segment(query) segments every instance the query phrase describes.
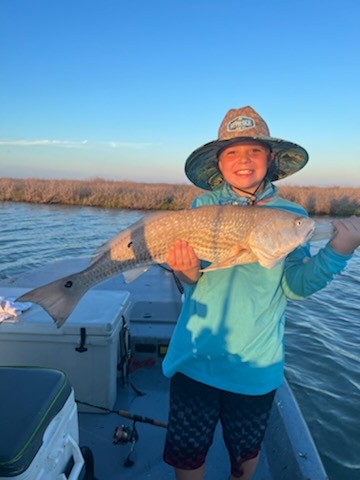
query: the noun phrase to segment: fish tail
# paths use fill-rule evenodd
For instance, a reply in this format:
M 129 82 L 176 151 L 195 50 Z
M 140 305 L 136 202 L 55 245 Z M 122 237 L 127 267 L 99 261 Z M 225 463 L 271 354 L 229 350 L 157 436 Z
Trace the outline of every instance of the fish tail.
M 20 302 L 32 302 L 40 305 L 52 318 L 59 329 L 65 322 L 82 297 L 90 287 L 83 285 L 79 278 L 79 274 L 75 274 L 60 279 L 43 286 L 34 289 L 26 293 L 16 300 Z

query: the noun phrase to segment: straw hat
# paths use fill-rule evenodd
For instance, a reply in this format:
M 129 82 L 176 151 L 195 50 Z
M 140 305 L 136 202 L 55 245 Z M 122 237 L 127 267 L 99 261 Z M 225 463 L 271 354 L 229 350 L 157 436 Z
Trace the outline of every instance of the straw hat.
M 185 173 L 192 183 L 201 188 L 207 190 L 214 190 L 223 180 L 221 173 L 218 167 L 218 155 L 221 150 L 233 144 L 249 141 L 258 141 L 267 144 L 271 149 L 274 155 L 274 159 L 267 173 L 267 178 L 272 181 L 282 179 L 291 175 L 303 168 L 308 160 L 308 154 L 305 149 L 294 143 L 271 137 L 267 124 L 252 107 L 248 106 L 237 109 L 233 109 L 229 110 L 219 128 L 218 139 L 200 147 L 191 154 L 186 161 L 185 168 Z

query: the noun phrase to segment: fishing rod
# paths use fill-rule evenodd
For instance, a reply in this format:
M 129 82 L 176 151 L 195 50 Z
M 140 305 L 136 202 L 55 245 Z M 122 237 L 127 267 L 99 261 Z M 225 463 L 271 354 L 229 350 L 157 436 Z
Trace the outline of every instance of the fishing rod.
M 136 442 L 138 441 L 139 437 L 136 427 L 137 422 L 149 424 L 158 427 L 166 429 L 168 425 L 161 421 L 147 417 L 142 416 L 125 410 L 116 410 L 98 406 L 77 400 L 77 403 L 99 409 L 109 413 L 113 413 L 133 421 L 131 426 L 122 425 L 115 427 L 113 438 L 113 444 L 118 445 L 124 445 L 130 443 L 131 445 L 130 451 L 124 462 L 124 466 L 129 467 L 134 466 L 134 461 L 130 457 L 134 450 Z
M 114 413 L 122 417 L 132 420 L 136 422 L 138 421 L 142 423 L 146 423 L 166 429 L 168 425 L 164 422 L 147 417 L 144 417 L 130 412 L 125 410 L 116 410 L 98 406 L 93 404 L 77 400 L 75 401 L 78 403 L 87 406 L 105 411 L 109 413 Z
M 146 423 L 166 429 L 168 425 L 165 423 L 161 421 L 146 417 L 141 416 L 136 414 L 132 414 L 131 412 L 123 410 L 118 410 L 120 411 L 114 411 L 112 412 L 116 412 L 119 416 L 144 423 Z

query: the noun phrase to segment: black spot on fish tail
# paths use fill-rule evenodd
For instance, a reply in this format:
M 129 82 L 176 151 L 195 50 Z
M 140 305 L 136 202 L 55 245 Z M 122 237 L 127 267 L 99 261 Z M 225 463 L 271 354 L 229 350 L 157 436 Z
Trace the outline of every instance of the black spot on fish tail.
M 133 243 L 133 241 L 130 241 L 128 245 L 127 245 L 129 249 L 132 245 Z

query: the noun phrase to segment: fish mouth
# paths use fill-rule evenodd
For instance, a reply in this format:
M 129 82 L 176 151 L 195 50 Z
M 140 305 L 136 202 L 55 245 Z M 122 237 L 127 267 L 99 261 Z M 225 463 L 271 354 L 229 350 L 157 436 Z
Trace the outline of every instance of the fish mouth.
M 314 231 L 311 239 L 313 242 L 325 240 L 329 240 L 333 238 L 335 233 L 335 230 L 332 224 L 332 222 L 328 221 L 323 222 L 321 221 L 316 221 Z
M 316 226 L 315 221 L 309 230 L 304 240 L 303 244 L 307 243 L 313 236 L 315 232 L 316 228 Z

